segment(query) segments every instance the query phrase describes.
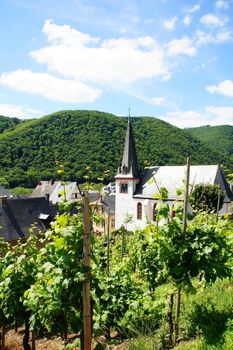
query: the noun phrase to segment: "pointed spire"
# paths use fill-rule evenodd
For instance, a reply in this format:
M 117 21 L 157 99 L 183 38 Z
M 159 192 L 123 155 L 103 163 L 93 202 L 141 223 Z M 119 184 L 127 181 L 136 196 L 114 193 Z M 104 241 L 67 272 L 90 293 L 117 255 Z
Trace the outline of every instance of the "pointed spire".
M 126 133 L 125 142 L 122 160 L 120 171 L 119 173 L 123 175 L 132 175 L 132 177 L 139 177 L 139 172 L 138 168 L 136 152 L 132 128 L 130 113 L 130 109 L 129 107 L 129 112 L 128 123 Z

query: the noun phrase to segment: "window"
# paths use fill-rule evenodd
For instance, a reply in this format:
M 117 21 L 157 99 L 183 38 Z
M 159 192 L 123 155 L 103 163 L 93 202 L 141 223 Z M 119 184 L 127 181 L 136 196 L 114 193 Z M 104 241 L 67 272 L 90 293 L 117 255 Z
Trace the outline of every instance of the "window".
M 115 227 L 115 219 L 112 218 L 111 223 L 111 228 L 114 229 Z
M 122 169 L 122 174 L 127 174 L 128 168 L 124 165 Z
M 128 193 L 128 183 L 126 182 L 122 183 L 120 185 L 120 193 Z
M 154 203 L 153 208 L 153 212 L 152 216 L 153 214 L 152 219 L 153 221 L 157 221 L 157 211 L 156 206 L 157 208 L 157 203 Z
M 137 219 L 140 220 L 142 219 L 142 205 L 139 201 L 139 203 L 137 203 Z

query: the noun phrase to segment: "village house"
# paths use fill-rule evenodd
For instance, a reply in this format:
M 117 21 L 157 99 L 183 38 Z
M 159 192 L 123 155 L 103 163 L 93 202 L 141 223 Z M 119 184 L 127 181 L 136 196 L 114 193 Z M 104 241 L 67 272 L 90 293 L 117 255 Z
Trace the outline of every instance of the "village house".
M 99 223 L 97 223 L 93 222 L 93 228 L 95 233 L 100 234 L 106 234 L 112 232 L 115 228 L 115 195 L 111 194 L 113 195 L 104 196 L 100 195 L 97 201 L 92 203 L 97 214 L 99 214 L 99 215 L 101 219 Z
M 0 196 L 0 237 L 2 237 L 7 241 L 13 242 L 19 239 L 26 238 L 29 234 L 30 230 L 33 226 L 35 234 L 37 234 L 41 231 L 45 231 L 50 227 L 50 223 L 54 218 L 56 214 L 57 210 L 57 206 L 52 205 L 48 202 L 47 198 L 43 197 L 31 198 L 18 198 L 14 197 L 12 198 L 4 196 Z
M 49 200 L 51 203 L 56 204 L 65 200 L 71 201 L 69 200 L 71 200 L 76 202 L 81 199 L 81 196 L 76 182 L 69 182 L 55 181 L 51 180 L 49 181 L 39 181 L 39 182 L 36 187 L 33 191 L 30 197 L 37 197 L 46 196 Z
M 178 197 L 175 190 L 184 188 L 185 170 L 185 166 L 154 166 L 149 168 L 141 175 L 138 166 L 131 121 L 129 117 L 122 160 L 121 164 L 115 177 L 116 183 L 115 223 L 116 229 L 127 225 L 127 230 L 134 230 L 138 228 L 146 228 L 148 221 L 156 223 L 156 207 L 158 202 L 155 198 L 162 187 L 166 188 L 168 192 L 168 202 L 172 211 L 174 201 L 183 199 L 182 195 Z M 232 212 L 232 208 L 233 194 L 218 165 L 196 165 L 190 167 L 190 189 L 194 188 L 196 184 L 218 184 L 225 193 L 224 203 L 221 209 L 220 214 Z M 190 205 L 188 210 L 191 211 Z

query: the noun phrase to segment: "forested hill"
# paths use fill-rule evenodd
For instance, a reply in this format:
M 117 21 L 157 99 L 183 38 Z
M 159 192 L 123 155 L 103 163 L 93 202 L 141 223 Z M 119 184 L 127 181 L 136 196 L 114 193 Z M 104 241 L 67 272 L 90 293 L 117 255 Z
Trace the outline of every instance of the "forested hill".
M 230 163 L 232 168 L 233 164 L 233 126 L 227 125 L 224 125 L 220 126 L 206 126 L 194 128 L 187 129 L 192 135 L 200 140 L 204 143 L 211 149 L 215 150 L 219 150 L 224 157 L 228 159 L 228 163 Z
M 114 177 L 122 155 L 127 122 L 127 118 L 114 116 L 115 115 L 94 111 L 62 111 L 44 117 L 40 119 L 20 123 L 11 130 L 0 134 L 0 179 L 8 181 L 11 187 L 20 185 L 29 186 L 34 186 L 39 179 L 46 179 L 57 178 L 57 161 L 65 165 L 65 178 L 71 180 L 83 181 L 87 166 L 91 167 L 93 180 L 97 180 L 106 170 L 110 170 L 108 180 Z M 191 156 L 192 164 L 212 164 L 227 162 L 219 153 L 212 151 L 205 146 L 189 132 L 175 127 L 158 119 L 150 117 L 138 117 L 132 119 L 136 146 L 141 167 L 145 161 L 152 165 L 157 164 L 161 165 L 184 164 L 187 156 Z
M 0 134 L 4 132 L 5 131 L 13 130 L 16 126 L 22 122 L 20 119 L 16 118 L 11 118 L 3 116 L 0 115 Z

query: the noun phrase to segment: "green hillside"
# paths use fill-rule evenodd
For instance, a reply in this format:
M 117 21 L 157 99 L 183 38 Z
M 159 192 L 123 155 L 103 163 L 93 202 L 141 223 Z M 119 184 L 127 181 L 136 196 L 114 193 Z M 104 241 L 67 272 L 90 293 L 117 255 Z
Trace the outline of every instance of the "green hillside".
M 187 129 L 192 135 L 200 140 L 204 143 L 211 149 L 216 151 L 217 150 L 226 158 L 230 168 L 232 168 L 233 164 L 233 126 L 227 125 L 220 126 L 206 126 Z
M 5 178 L 12 187 L 21 185 L 28 186 L 34 186 L 39 179 L 46 179 L 57 178 L 57 161 L 65 165 L 65 179 L 83 181 L 86 166 L 90 166 L 93 172 L 93 180 L 97 180 L 105 170 L 111 170 L 107 180 L 113 178 L 120 162 L 124 144 L 125 133 L 127 124 L 127 118 L 119 117 L 106 113 L 94 111 L 61 111 L 36 120 L 29 121 L 20 124 L 11 131 L 5 132 L 0 135 L 0 178 Z M 175 164 L 184 164 L 187 156 L 191 156 L 191 164 L 205 164 L 222 163 L 226 160 L 218 153 L 210 150 L 188 132 L 175 127 L 158 119 L 150 117 L 138 117 L 132 119 L 139 162 L 142 167 L 145 160 L 150 164 L 170 165 Z
M 16 118 L 11 118 L 3 116 L 0 115 L 0 134 L 4 132 L 4 131 L 13 130 L 16 126 L 22 122 L 20 119 Z

